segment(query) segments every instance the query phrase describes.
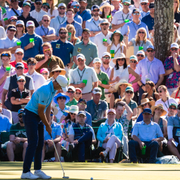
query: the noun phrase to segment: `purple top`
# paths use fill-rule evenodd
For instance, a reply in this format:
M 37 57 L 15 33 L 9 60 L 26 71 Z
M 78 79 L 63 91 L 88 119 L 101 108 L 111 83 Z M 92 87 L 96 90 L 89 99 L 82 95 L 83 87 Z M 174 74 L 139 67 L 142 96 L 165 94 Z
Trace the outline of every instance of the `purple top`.
M 102 65 L 100 69 L 107 74 L 110 79 L 111 72 L 112 70 L 112 67 L 109 66 L 109 68 L 105 69 Z
M 177 72 L 175 71 L 173 72 L 167 76 L 166 82 L 166 86 L 168 89 L 171 88 L 175 88 L 177 87 L 178 79 L 180 76 L 180 72 Z M 168 70 L 174 67 L 174 64 L 173 57 L 171 56 L 167 58 L 164 63 L 165 70 Z M 177 59 L 179 63 L 180 65 L 180 57 L 179 55 Z

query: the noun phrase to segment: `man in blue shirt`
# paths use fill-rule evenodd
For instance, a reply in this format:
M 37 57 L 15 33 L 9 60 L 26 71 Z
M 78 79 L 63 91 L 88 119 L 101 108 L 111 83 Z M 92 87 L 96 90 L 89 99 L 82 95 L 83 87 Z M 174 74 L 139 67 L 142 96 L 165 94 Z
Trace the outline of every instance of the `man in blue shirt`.
M 75 14 L 74 19 L 76 21 L 81 24 L 82 27 L 83 20 L 81 16 L 76 13 L 79 11 L 80 6 L 79 2 L 75 1 L 73 1 L 71 5 L 71 7 L 74 11 Z
M 136 123 L 134 126 L 132 134 L 132 139 L 134 140 L 129 141 L 129 153 L 130 161 L 136 163 L 137 161 L 137 154 L 144 154 L 142 151 L 143 148 L 146 148 L 146 152 L 145 154 L 146 156 L 148 152 L 150 154 L 149 163 L 155 163 L 159 147 L 160 142 L 164 139 L 163 134 L 158 124 L 152 121 L 151 122 L 152 114 L 151 109 L 147 108 L 143 110 L 143 121 Z
M 46 175 L 45 173 L 41 171 L 41 166 L 42 152 L 44 141 L 44 125 L 46 126 L 46 130 L 50 135 L 52 134 L 52 130 L 50 126 L 48 121 L 50 120 L 50 105 L 53 98 L 57 91 L 67 86 L 68 82 L 65 76 L 60 76 L 60 75 L 52 82 L 51 80 L 49 83 L 42 86 L 36 91 L 33 94 L 31 99 L 26 106 L 24 111 L 24 115 L 23 118 L 27 134 L 28 141 L 28 145 L 23 166 L 23 172 L 21 178 L 24 179 L 35 179 L 39 178 L 46 179 L 50 179 L 51 177 Z M 30 173 L 31 164 L 33 160 L 33 156 L 34 158 L 34 166 L 35 174 Z
M 2 114 L 0 114 L 0 125 L 1 123 L 0 128 L 0 132 L 4 131 L 9 132 L 10 129 L 12 124 L 10 122 L 9 118 L 6 116 Z
M 140 10 L 138 9 L 134 9 L 132 13 L 133 20 L 131 22 L 127 23 L 122 27 L 121 32 L 122 35 L 128 36 L 128 41 L 129 41 L 133 38 L 135 38 L 137 30 L 142 27 L 144 27 L 146 30 L 147 34 L 147 38 L 149 38 L 149 34 L 147 25 L 144 23 L 140 21 L 140 15 L 141 17 Z M 130 31 L 128 33 L 128 26 L 129 28 Z
M 26 25 L 27 29 L 27 33 L 23 36 L 20 38 L 21 44 L 22 49 L 24 49 L 24 56 L 23 60 L 24 60 L 28 61 L 26 60 L 31 57 L 35 57 L 37 54 L 41 54 L 43 53 L 42 50 L 42 44 L 43 42 L 41 37 L 35 33 L 35 25 L 33 21 L 28 21 Z

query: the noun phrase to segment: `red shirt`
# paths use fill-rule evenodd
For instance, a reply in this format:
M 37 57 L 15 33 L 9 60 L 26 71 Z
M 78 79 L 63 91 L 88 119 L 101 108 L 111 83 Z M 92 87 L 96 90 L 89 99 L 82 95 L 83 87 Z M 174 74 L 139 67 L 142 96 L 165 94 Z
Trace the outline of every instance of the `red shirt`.
M 24 65 L 24 73 L 27 73 L 28 71 L 28 67 L 26 62 L 22 61 L 22 62 Z M 14 67 L 15 67 L 16 63 L 16 61 L 13 61 L 9 63 Z

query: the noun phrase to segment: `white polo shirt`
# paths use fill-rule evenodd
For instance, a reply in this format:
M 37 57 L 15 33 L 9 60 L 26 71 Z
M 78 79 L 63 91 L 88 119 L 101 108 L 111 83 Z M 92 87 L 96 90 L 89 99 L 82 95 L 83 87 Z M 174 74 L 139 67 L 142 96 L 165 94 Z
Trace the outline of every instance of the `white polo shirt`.
M 0 26 L 0 39 L 5 38 L 6 38 L 6 33 L 4 27 Z
M 107 47 L 103 45 L 103 39 L 107 39 L 107 43 L 110 44 L 111 42 L 110 38 L 112 34 L 112 32 L 108 31 L 108 34 L 105 36 L 102 32 L 98 33 L 95 37 L 94 42 L 98 48 L 97 47 L 98 51 L 99 58 L 102 58 L 102 54 L 105 52 L 107 52 Z
M 30 14 L 33 18 L 35 18 L 37 22 L 40 22 L 42 19 L 43 15 L 46 15 L 48 13 L 46 12 L 41 9 L 38 13 L 36 10 L 31 11 Z
M 48 15 L 51 17 L 55 16 L 56 18 L 59 14 L 58 9 L 57 7 L 54 7 L 54 10 L 53 10 L 51 15 L 51 9 L 48 10 Z
M 83 88 L 82 89 L 82 94 L 91 92 L 93 87 L 92 84 L 93 82 L 97 82 L 98 80 L 98 78 L 94 69 L 90 67 L 86 66 L 85 67 L 81 72 L 78 67 L 70 72 L 69 84 L 79 84 L 83 82 L 83 80 L 87 80 L 87 83 L 85 87 Z
M 34 85 L 34 89 L 35 91 L 40 87 L 46 82 L 46 80 L 43 75 L 40 74 L 35 71 L 34 72 L 31 76 L 29 73 L 26 73 L 26 75 L 31 77 L 33 80 Z

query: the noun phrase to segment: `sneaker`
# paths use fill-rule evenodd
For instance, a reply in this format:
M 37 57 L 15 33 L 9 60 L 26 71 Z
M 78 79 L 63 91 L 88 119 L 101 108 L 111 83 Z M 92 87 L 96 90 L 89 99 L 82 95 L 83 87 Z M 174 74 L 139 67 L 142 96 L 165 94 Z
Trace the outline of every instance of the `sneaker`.
M 102 153 L 101 151 L 99 155 L 103 157 L 105 159 L 107 155 L 107 152 L 106 151 L 102 151 Z
M 51 176 L 46 175 L 43 171 L 39 170 L 35 170 L 34 174 L 37 176 L 39 177 L 37 178 L 44 179 L 51 179 Z
M 30 172 L 26 172 L 28 173 L 22 173 L 21 178 L 22 179 L 38 179 L 40 177 L 36 175 L 35 175 Z

